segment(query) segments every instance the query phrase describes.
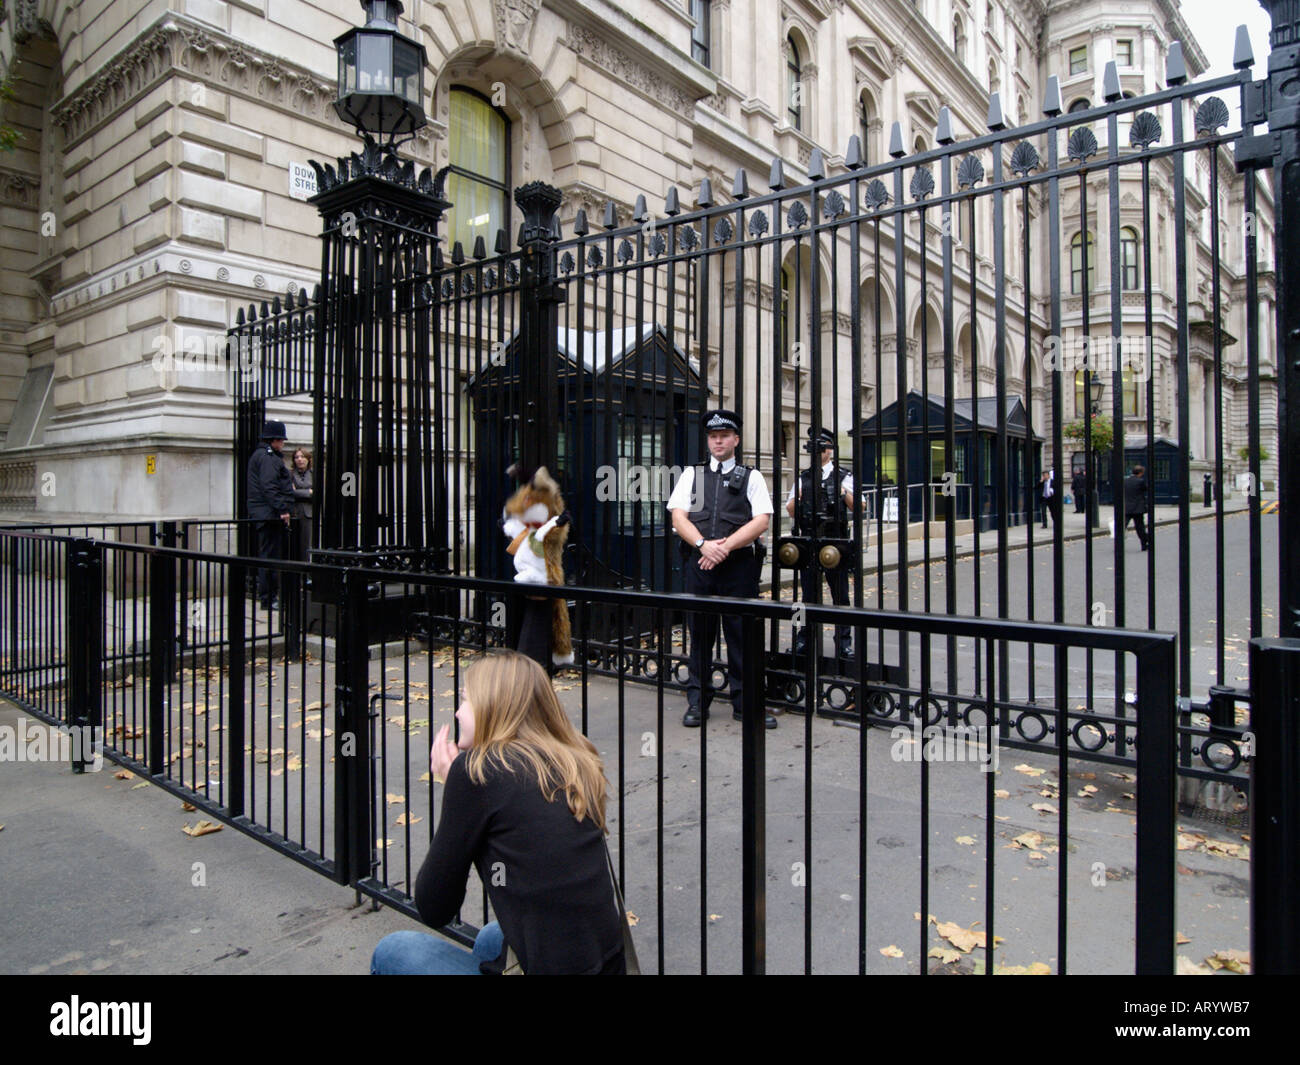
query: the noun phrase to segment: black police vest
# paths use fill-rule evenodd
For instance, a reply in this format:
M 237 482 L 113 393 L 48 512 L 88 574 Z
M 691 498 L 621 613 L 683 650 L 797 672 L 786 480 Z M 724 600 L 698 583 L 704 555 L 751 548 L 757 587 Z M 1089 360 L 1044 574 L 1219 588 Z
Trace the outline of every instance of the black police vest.
M 690 514 L 692 522 L 707 541 L 726 537 L 749 522 L 754 517 L 746 492 L 750 469 L 739 464 L 726 474 L 714 471 L 707 465 L 695 468 L 696 506 Z
M 848 523 L 847 507 L 844 502 L 842 485 L 846 473 L 832 464 L 830 475 L 822 479 L 820 493 L 814 492 L 811 469 L 800 472 L 800 486 L 796 512 L 803 535 L 815 534 L 818 515 L 814 514 L 814 509 L 820 507 L 821 519 L 833 522 L 836 528 L 822 531 L 831 535 L 843 535 Z

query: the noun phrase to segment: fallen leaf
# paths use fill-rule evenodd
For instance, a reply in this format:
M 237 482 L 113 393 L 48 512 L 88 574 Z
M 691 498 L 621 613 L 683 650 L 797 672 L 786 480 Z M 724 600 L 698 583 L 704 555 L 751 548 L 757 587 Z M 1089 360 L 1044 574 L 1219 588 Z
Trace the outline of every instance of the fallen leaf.
M 182 802 L 182 810 L 186 812 L 192 812 L 196 810 L 196 808 L 194 805 L 187 802 Z
M 386 793 L 386 800 L 387 804 L 401 804 L 405 802 L 405 796 L 392 793 Z
M 900 958 L 904 957 L 904 952 L 895 945 L 891 945 L 878 950 L 882 955 L 893 958 Z
M 289 771 L 297 771 L 301 770 L 303 764 L 297 755 L 293 755 L 289 757 L 285 768 Z
M 634 927 L 639 923 L 639 919 L 635 913 L 627 909 L 626 914 L 627 922 L 630 927 Z
M 949 940 L 956 948 L 964 953 L 968 953 L 976 947 L 986 947 L 986 933 L 982 931 L 976 931 L 973 925 L 969 928 L 964 928 L 954 922 L 944 922 L 936 924 L 936 930 L 940 936 Z M 1003 941 L 1004 937 L 995 936 L 995 946 Z
M 418 778 L 421 782 L 426 782 L 426 783 L 431 781 L 431 773 L 427 771 Z
M 133 773 L 127 770 L 120 770 L 114 773 L 115 779 L 124 780 L 132 779 L 134 777 Z
M 216 832 L 221 831 L 222 827 L 220 824 L 216 824 L 210 821 L 201 819 L 192 827 L 188 824 L 182 827 L 183 832 L 192 837 L 197 837 Z
M 1182 945 L 1191 942 L 1191 940 L 1180 932 L 1176 933 L 1176 945 Z
M 1176 959 L 1176 975 L 1209 975 L 1211 970 L 1204 966 L 1193 961 L 1185 956 L 1179 955 Z
M 318 711 L 321 710 L 329 705 L 318 700 L 308 704 L 303 709 L 304 712 Z
M 1034 803 L 1031 808 L 1040 813 L 1047 815 L 1059 813 L 1058 809 L 1049 803 Z
M 1232 972 L 1245 975 L 1250 974 L 1250 961 L 1249 952 L 1236 950 L 1219 950 L 1205 959 L 1205 964 L 1215 971 L 1225 968 Z
M 1033 850 L 1038 850 L 1043 841 L 1043 837 L 1041 833 L 1034 831 L 1027 831 L 1016 837 L 1012 840 L 1012 845 L 1023 848 Z
M 928 951 L 927 956 L 939 959 L 942 964 L 951 964 L 960 961 L 962 955 L 960 951 L 941 947 L 934 947 Z
M 1032 777 L 1038 777 L 1044 774 L 1047 770 L 1032 767 L 1023 763 L 1014 767 L 1015 771 L 1019 772 Z
M 710 922 L 715 922 L 721 919 L 721 914 L 709 914 L 708 918 Z
M 973 846 L 976 841 L 974 838 L 968 835 L 955 837 L 955 842 L 962 845 Z
M 1010 797 L 1009 792 L 1003 789 L 995 789 L 994 794 L 995 798 L 1005 799 Z
M 142 781 L 133 785 L 130 790 L 136 790 L 142 788 L 148 787 L 151 785 L 146 781 Z
M 929 914 L 927 924 L 937 924 L 937 918 L 933 914 Z M 920 921 L 920 912 L 914 912 L 914 920 Z
M 1094 785 L 1085 785 L 1078 794 L 1081 795 L 1092 795 L 1098 792 L 1098 788 Z
M 378 849 L 386 849 L 391 846 L 393 841 L 385 838 L 386 839 L 380 839 L 375 841 L 375 847 Z

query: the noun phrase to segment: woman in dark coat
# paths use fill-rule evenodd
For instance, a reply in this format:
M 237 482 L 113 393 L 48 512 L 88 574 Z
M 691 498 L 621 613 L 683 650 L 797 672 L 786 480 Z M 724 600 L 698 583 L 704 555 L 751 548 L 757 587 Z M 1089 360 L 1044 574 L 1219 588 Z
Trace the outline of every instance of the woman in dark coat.
M 312 456 L 305 448 L 297 448 L 294 453 L 291 474 L 295 499 L 293 517 L 298 519 L 299 549 L 298 559 L 306 561 L 310 547 L 311 523 L 313 512 L 313 476 L 311 470 Z

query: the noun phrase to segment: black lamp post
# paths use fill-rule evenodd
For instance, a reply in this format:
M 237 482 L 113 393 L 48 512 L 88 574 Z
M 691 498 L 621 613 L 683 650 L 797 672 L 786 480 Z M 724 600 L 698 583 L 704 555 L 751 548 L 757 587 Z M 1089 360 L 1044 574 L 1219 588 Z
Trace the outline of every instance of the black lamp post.
M 1097 477 L 1099 469 L 1099 461 L 1090 426 L 1089 435 L 1089 453 L 1092 469 L 1088 476 L 1088 520 L 1091 527 L 1096 528 L 1100 526 L 1099 515 L 1099 493 L 1097 485 Z M 1094 376 L 1090 382 L 1090 419 L 1095 419 L 1100 415 L 1102 398 L 1104 391 L 1104 382 Z
M 427 122 L 424 110 L 424 72 L 427 60 L 425 47 L 401 34 L 396 23 L 403 11 L 401 0 L 361 0 L 368 19 L 364 27 L 350 29 L 335 39 L 338 61 L 338 94 L 334 107 L 341 119 L 354 127 L 366 140 L 387 141 L 386 148 L 394 148 L 399 138 L 410 137 Z

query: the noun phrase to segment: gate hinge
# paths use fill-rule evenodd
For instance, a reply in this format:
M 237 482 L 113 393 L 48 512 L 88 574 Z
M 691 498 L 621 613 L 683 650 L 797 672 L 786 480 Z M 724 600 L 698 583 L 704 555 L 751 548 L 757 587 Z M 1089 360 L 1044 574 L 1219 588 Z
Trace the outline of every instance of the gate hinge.
M 1280 138 L 1277 134 L 1267 133 L 1241 137 L 1235 144 L 1235 167 L 1238 172 L 1271 167 L 1275 156 L 1281 151 Z

